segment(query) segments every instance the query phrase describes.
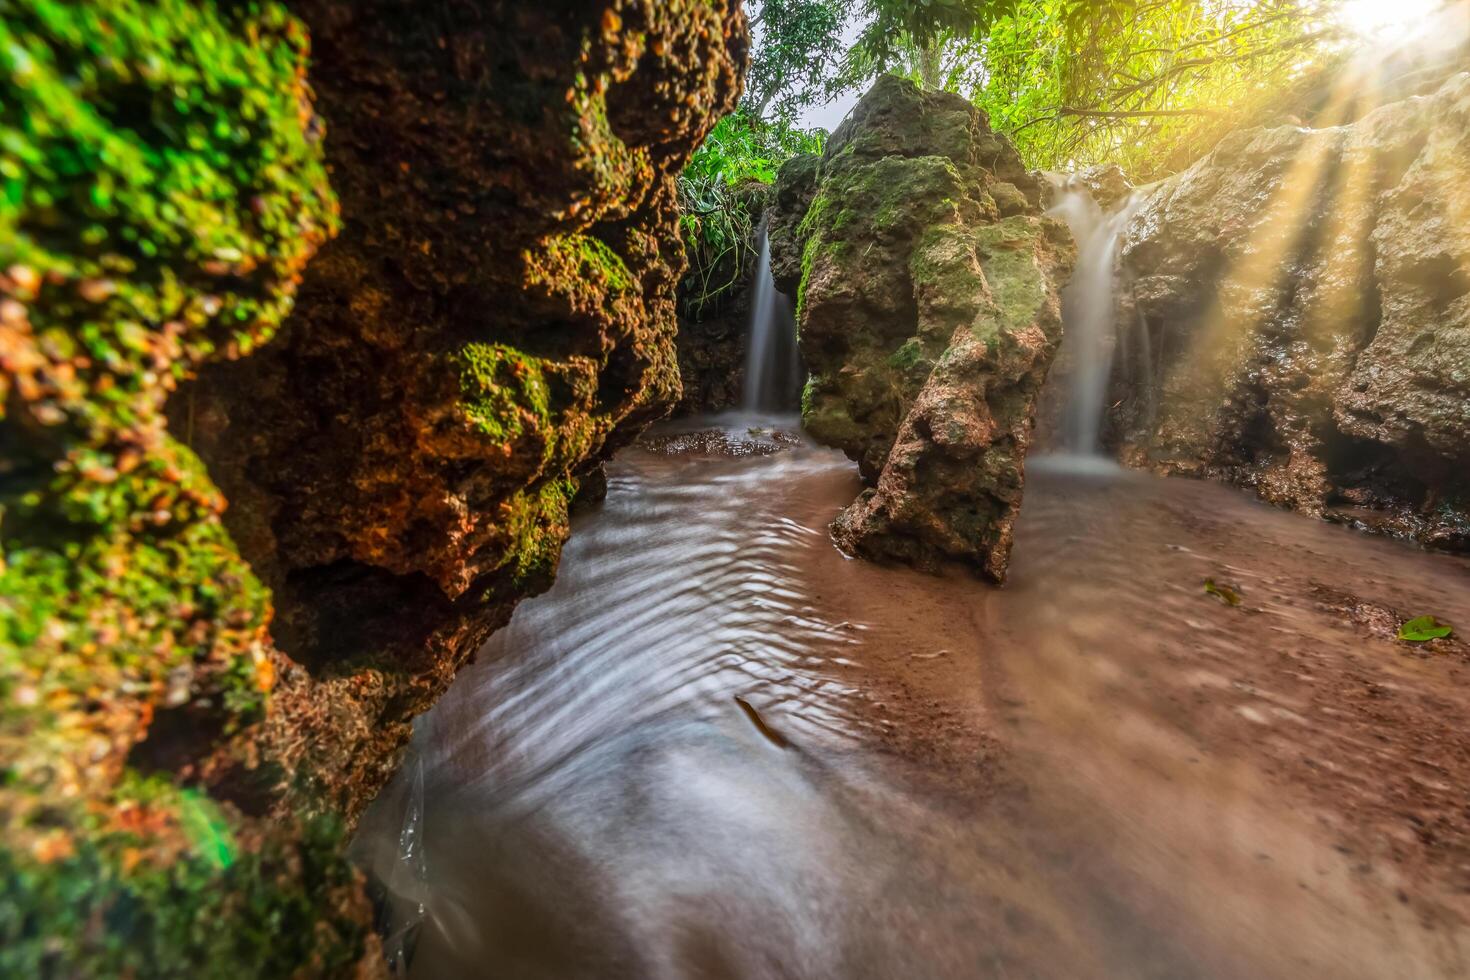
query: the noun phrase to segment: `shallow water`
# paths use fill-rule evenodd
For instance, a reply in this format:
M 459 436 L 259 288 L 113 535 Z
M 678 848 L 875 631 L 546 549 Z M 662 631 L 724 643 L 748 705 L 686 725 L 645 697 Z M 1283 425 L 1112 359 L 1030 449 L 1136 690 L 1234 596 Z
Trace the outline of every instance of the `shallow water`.
M 1453 819 L 1470 783 L 1470 657 L 1414 651 L 1372 633 L 1376 608 L 1426 611 L 1470 625 L 1468 565 L 1261 506 L 1234 490 L 1052 460 L 1034 465 L 1007 588 L 850 562 L 831 546 L 824 525 L 859 489 L 854 469 L 840 454 L 793 440 L 796 420 L 728 417 L 665 428 L 612 463 L 607 502 L 577 518 L 554 589 L 524 604 L 416 730 L 413 761 L 363 820 L 358 855 L 426 912 L 412 964 L 413 977 L 910 977 L 1455 976 L 1469 965 L 1470 836 Z M 421 778 L 425 874 L 394 860 L 405 811 Z M 1401 827 L 1409 813 L 1439 817 L 1435 848 Z M 1238 608 L 1203 593 L 1205 577 L 1240 592 Z

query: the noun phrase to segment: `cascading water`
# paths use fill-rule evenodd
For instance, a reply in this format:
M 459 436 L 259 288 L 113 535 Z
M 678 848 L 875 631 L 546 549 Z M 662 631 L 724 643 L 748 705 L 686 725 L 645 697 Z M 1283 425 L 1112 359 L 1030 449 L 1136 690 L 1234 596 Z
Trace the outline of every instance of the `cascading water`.
M 796 344 L 794 319 L 788 299 L 777 290 L 771 270 L 769 238 L 763 222 L 758 235 L 759 257 L 752 285 L 747 355 L 742 407 L 747 412 L 765 412 L 789 410 L 795 408 L 801 381 L 801 369 Z
M 1100 433 L 1116 338 L 1114 334 L 1116 265 L 1126 226 L 1143 201 L 1143 195 L 1132 194 L 1106 213 L 1086 188 L 1064 182 L 1059 186 L 1050 212 L 1066 221 L 1078 244 L 1078 261 L 1072 280 L 1062 293 L 1065 340 L 1070 368 L 1060 434 L 1063 452 L 1081 456 L 1099 455 Z

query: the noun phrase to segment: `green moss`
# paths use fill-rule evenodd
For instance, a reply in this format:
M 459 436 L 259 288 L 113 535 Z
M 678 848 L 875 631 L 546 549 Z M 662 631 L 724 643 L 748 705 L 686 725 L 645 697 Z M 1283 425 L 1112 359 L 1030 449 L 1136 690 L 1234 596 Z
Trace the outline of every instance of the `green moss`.
M 458 372 L 462 398 L 461 409 L 478 431 L 497 441 L 513 441 L 529 431 L 548 432 L 552 427 L 548 388 L 539 361 L 508 346 L 500 344 L 468 343 L 450 357 Z
M 800 400 L 801 412 L 804 418 L 812 413 L 817 395 L 820 393 L 822 382 L 818 375 L 810 375 L 803 387 Z
M 905 209 L 896 202 L 888 201 L 873 215 L 872 223 L 874 230 L 885 231 L 895 228 L 903 222 Z
M 577 490 L 577 482 L 570 478 L 559 478 L 548 481 L 539 487 L 515 497 L 507 509 L 505 524 L 513 542 L 510 552 L 515 563 L 514 579 L 518 588 L 548 586 L 557 566 L 562 546 L 565 542 L 568 524 L 568 511 Z
M 1036 318 L 1037 312 L 1047 300 L 1046 278 L 1036 266 L 1037 238 L 1042 232 L 1036 220 L 1017 215 L 995 224 L 982 227 L 976 233 L 977 251 L 1000 323 L 977 324 L 977 333 L 993 340 L 996 330 L 1008 332 L 1022 328 Z
M 264 716 L 274 675 L 268 655 L 269 594 L 239 555 L 219 519 L 225 503 L 193 453 L 168 435 L 162 408 L 173 387 L 205 359 L 243 355 L 270 338 L 288 313 L 303 264 L 338 225 L 305 83 L 306 32 L 279 4 L 160 0 L 0 0 L 0 325 L 7 362 L 0 384 L 0 754 L 5 766 L 0 787 L 0 973 L 17 976 L 289 973 L 311 936 L 267 940 L 287 914 L 311 915 L 310 868 L 351 876 L 335 850 L 285 855 L 296 843 L 269 843 L 252 821 L 162 777 L 151 783 L 127 777 L 126 760 L 163 711 L 186 713 L 196 727 L 186 749 L 198 759 Z M 362 935 L 345 936 L 342 957 L 360 955 Z
M 832 209 L 833 198 L 828 195 L 819 193 L 812 201 L 798 226 L 797 234 L 800 239 L 805 240 L 827 227 L 829 213 Z
M 841 237 L 869 239 L 876 234 L 900 234 L 953 218 L 964 189 L 964 180 L 952 161 L 940 156 L 908 157 L 887 157 L 873 162 L 853 162 L 830 173 L 801 226 L 805 232 L 843 233 Z
M 924 358 L 922 347 L 918 337 L 911 337 L 887 358 L 888 366 L 900 372 L 906 372 L 920 363 Z
M 344 975 L 363 957 L 367 928 L 338 914 L 359 904 L 355 871 L 339 856 L 344 841 L 341 826 L 329 820 L 275 826 L 247 849 L 239 848 L 227 813 L 197 792 L 179 789 L 166 780 L 126 778 L 110 810 L 87 812 L 74 805 L 53 805 L 52 818 L 65 814 L 67 831 L 51 832 L 44 847 L 28 852 L 0 848 L 0 975 L 20 977 L 75 976 L 180 976 L 212 978 Z M 310 922 L 315 928 L 282 928 Z
M 807 239 L 802 255 L 801 268 L 801 277 L 798 286 L 795 311 L 795 317 L 798 324 L 804 323 L 807 293 L 817 255 L 823 245 L 820 236 L 814 236 Z
M 596 237 L 577 235 L 561 240 L 560 247 L 570 250 L 574 255 L 574 262 L 579 275 L 592 277 L 615 291 L 624 291 L 633 287 L 633 279 L 624 261 L 610 247 Z

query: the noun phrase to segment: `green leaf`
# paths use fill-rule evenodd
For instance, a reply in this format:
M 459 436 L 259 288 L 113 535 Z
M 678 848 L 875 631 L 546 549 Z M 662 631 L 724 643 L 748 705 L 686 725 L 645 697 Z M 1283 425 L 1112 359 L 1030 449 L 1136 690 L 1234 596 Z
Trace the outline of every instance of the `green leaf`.
M 195 848 L 204 858 L 221 869 L 230 867 L 234 860 L 234 841 L 232 833 L 221 810 L 209 797 L 194 789 L 188 789 L 181 792 L 179 809 L 181 826 Z
M 1398 639 L 1414 643 L 1423 643 L 1431 640 L 1449 637 L 1453 634 L 1453 629 L 1450 625 L 1441 623 L 1433 616 L 1421 616 L 1403 623 L 1398 632 Z
M 1204 590 L 1206 594 L 1213 596 L 1225 604 L 1232 607 L 1238 607 L 1242 602 L 1241 596 L 1229 586 L 1218 584 L 1211 578 L 1207 578 L 1204 583 Z

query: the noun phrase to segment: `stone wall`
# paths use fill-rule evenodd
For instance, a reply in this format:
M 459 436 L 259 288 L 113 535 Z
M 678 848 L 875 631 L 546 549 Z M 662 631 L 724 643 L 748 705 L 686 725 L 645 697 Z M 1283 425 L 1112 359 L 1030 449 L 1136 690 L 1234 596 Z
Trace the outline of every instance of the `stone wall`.
M 1221 479 L 1252 488 L 1269 502 L 1457 551 L 1470 548 L 1470 75 L 1460 74 L 1431 94 L 1376 109 L 1349 125 L 1314 130 L 1292 126 L 1236 132 L 1190 169 L 1147 190 L 1148 200 L 1130 224 L 1121 260 L 1120 358 L 1116 365 L 1112 432 L 1126 460 L 1164 472 Z

